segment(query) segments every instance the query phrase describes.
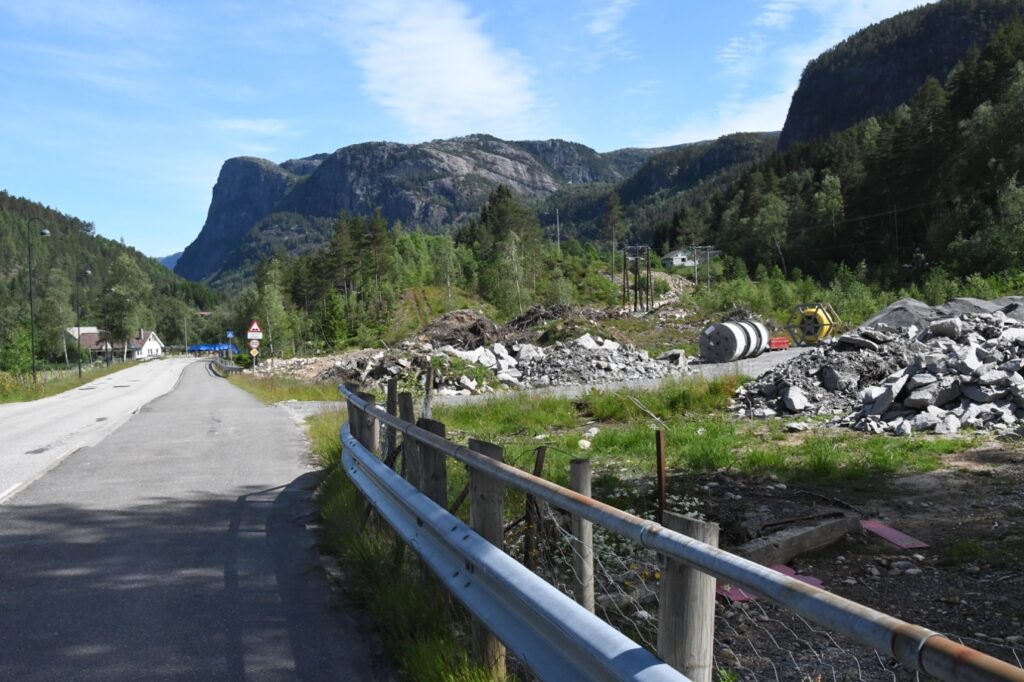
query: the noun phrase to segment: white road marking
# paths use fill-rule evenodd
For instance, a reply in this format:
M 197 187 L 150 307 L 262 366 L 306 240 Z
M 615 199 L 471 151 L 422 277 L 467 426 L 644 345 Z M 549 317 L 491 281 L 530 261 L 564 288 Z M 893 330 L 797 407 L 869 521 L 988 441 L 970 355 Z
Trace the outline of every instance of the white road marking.
M 18 482 L 7 488 L 7 489 L 0 493 L 0 504 L 2 504 L 5 500 L 22 486 L 22 482 Z

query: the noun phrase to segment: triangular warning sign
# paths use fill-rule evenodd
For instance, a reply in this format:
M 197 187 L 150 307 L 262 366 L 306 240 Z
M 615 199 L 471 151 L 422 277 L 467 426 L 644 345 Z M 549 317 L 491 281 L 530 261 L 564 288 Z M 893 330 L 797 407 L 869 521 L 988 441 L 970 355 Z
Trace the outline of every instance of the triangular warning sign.
M 259 325 L 257 320 L 253 320 L 251 324 L 248 329 L 248 332 L 253 333 L 258 333 L 262 331 Z

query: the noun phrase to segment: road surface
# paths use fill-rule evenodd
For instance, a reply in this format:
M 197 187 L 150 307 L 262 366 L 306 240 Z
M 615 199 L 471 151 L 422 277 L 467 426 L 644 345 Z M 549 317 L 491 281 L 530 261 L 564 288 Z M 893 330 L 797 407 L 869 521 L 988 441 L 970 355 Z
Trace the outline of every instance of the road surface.
M 171 390 L 177 382 L 188 360 L 177 358 L 139 364 L 95 380 L 78 388 L 53 396 L 31 402 L 0 404 L 0 504 L 78 448 L 97 444 L 123 424 L 145 404 Z
M 310 494 L 318 475 L 311 470 L 302 433 L 284 411 L 263 405 L 224 380 L 210 375 L 204 363 L 187 364 L 175 389 L 144 406 L 120 428 L 95 445 L 79 449 L 0 506 L 0 680 L 125 680 L 148 679 L 229 680 L 374 680 L 392 677 L 373 656 L 374 647 L 360 618 L 336 606 L 307 523 L 316 517 Z M 19 419 L 33 419 L 31 410 L 19 413 Z

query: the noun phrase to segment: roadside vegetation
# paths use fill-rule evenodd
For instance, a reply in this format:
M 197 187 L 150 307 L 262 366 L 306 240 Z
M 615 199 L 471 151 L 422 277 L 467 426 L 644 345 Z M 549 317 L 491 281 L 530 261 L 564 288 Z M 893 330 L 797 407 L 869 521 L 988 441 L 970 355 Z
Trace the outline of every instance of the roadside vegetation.
M 227 379 L 233 384 L 250 392 L 262 402 L 266 404 L 272 404 L 287 400 L 316 401 L 337 401 L 341 399 L 336 386 L 332 384 L 311 383 L 284 376 L 257 377 L 250 374 L 236 374 L 227 374 Z
M 94 380 L 136 365 L 136 361 L 84 369 L 80 379 L 76 371 L 64 370 L 54 377 L 42 378 L 36 383 L 31 382 L 31 374 L 14 374 L 0 371 L 0 403 L 20 402 L 40 399 L 74 389 Z M 45 371 L 39 373 L 42 377 L 53 372 Z
M 378 524 L 363 522 L 363 505 L 354 486 L 339 467 L 341 448 L 338 436 L 339 427 L 347 418 L 343 412 L 315 417 L 309 420 L 309 433 L 314 453 L 324 468 L 325 476 L 317 496 L 331 551 L 343 562 L 351 596 L 371 614 L 390 659 L 396 664 L 403 679 L 430 682 L 486 682 L 492 679 L 487 672 L 472 665 L 468 659 L 466 645 L 460 638 L 465 627 L 465 617 L 441 590 L 427 588 L 418 566 L 408 552 L 398 550 L 399 542 Z
M 954 438 L 920 437 L 905 439 L 817 429 L 791 434 L 782 420 L 741 420 L 727 413 L 728 404 L 743 376 L 711 380 L 684 378 L 650 390 L 594 390 L 576 399 L 514 393 L 456 406 L 435 405 L 432 416 L 446 424 L 449 439 L 464 443 L 471 437 L 503 445 L 506 462 L 530 471 L 538 446 L 546 446 L 544 478 L 567 486 L 569 461 L 578 457 L 589 457 L 594 467 L 594 493 L 597 498 L 650 517 L 657 503 L 651 493 L 655 472 L 655 429 L 666 431 L 669 476 L 724 471 L 740 476 L 765 477 L 808 485 L 870 485 L 886 476 L 935 470 L 943 466 L 943 456 L 971 448 L 975 443 L 971 435 Z M 441 591 L 427 588 L 418 564 L 381 525 L 363 522 L 363 503 L 339 465 L 341 450 L 337 432 L 348 416 L 343 412 L 312 417 L 308 422 L 312 449 L 325 471 L 318 498 L 331 552 L 341 559 L 352 596 L 372 615 L 390 658 L 398 664 L 404 680 L 489 680 L 467 657 L 467 616 Z M 285 379 L 261 379 L 235 374 L 229 380 L 268 403 L 289 399 L 337 399 L 334 386 L 321 387 Z M 467 481 L 465 466 L 449 460 L 449 502 L 453 502 Z M 511 516 L 523 508 L 522 494 L 508 489 L 505 506 Z M 950 550 L 965 556 L 980 551 L 971 544 Z M 587 449 L 579 447 L 584 437 L 592 443 Z M 468 504 L 456 512 L 465 518 Z

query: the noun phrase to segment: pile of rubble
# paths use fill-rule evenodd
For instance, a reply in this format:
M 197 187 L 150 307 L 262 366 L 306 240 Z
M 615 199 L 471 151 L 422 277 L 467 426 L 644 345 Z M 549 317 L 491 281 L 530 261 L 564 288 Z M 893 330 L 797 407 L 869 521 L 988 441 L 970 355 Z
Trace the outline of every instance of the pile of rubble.
M 545 347 L 525 343 L 506 346 L 499 342 L 466 350 L 448 344 L 437 348 L 428 342 L 406 343 L 401 350 L 366 352 L 340 358 L 318 376 L 317 381 L 382 385 L 392 378 L 398 378 L 408 386 L 422 384 L 429 369 L 434 368 L 434 392 L 439 395 L 487 393 L 498 387 L 523 388 L 578 384 L 593 384 L 659 378 L 687 372 L 685 352 L 671 351 L 654 360 L 644 351 L 609 340 L 585 334 L 573 341 Z M 483 368 L 488 372 L 471 371 L 468 366 Z
M 540 387 L 575 384 L 595 384 L 646 379 L 655 379 L 686 371 L 686 355 L 681 351 L 671 351 L 654 360 L 647 352 L 587 333 L 568 343 L 558 342 L 547 348 L 525 343 L 512 345 L 510 350 L 499 343 L 469 351 L 462 351 L 449 347 L 441 347 L 440 352 L 491 368 L 501 383 L 511 387 Z
M 1024 417 L 1024 322 L 1020 301 L 1010 299 L 1000 308 L 997 302 L 983 302 L 990 311 L 936 318 L 936 312 L 953 312 L 964 302 L 961 298 L 934 309 L 911 299 L 898 302 L 864 326 L 826 346 L 819 347 L 773 369 L 738 390 L 734 405 L 745 416 L 766 417 L 790 413 L 833 415 L 832 423 L 870 432 L 909 435 L 917 430 L 949 434 L 967 426 L 977 429 L 1008 430 Z M 924 326 L 890 326 L 883 320 L 904 319 L 909 309 Z

